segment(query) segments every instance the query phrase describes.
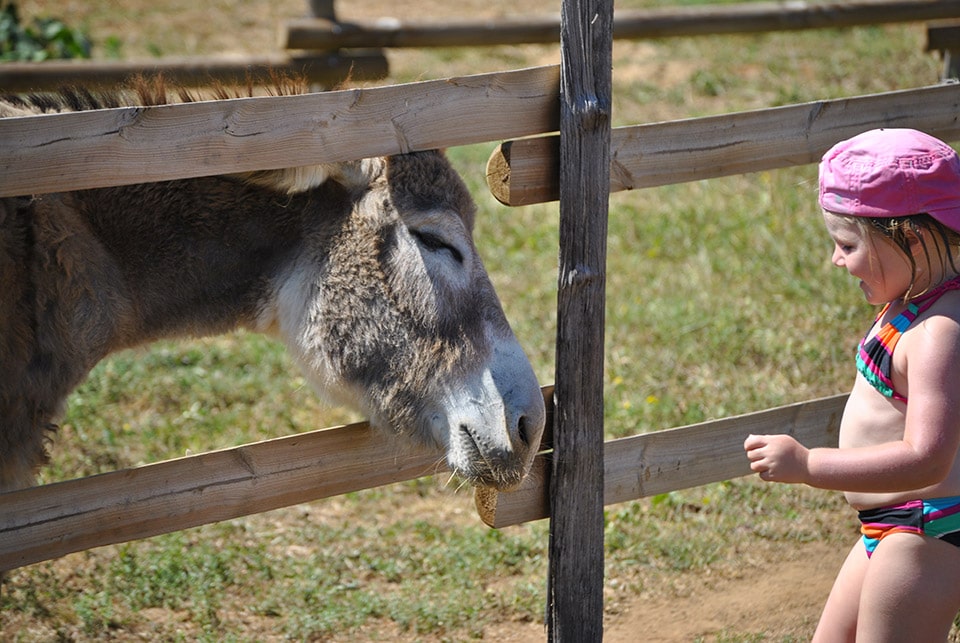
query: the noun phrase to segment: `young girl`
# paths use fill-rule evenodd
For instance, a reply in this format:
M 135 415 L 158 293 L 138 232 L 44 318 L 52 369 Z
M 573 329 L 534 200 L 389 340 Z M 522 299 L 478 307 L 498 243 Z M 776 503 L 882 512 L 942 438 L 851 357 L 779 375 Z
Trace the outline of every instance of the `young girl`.
M 960 159 L 948 145 L 921 132 L 903 128 L 869 131 L 834 146 L 821 160 L 819 199 L 826 227 L 834 243 L 832 262 L 857 278 L 868 303 L 884 306 L 860 344 L 856 355 L 857 375 L 841 421 L 838 448 L 807 449 L 789 435 L 750 435 L 743 444 L 752 469 L 765 481 L 804 484 L 843 491 L 847 500 L 859 513 L 863 535 L 844 562 L 824 608 L 813 641 L 914 642 L 945 641 L 960 605 L 960 275 Z

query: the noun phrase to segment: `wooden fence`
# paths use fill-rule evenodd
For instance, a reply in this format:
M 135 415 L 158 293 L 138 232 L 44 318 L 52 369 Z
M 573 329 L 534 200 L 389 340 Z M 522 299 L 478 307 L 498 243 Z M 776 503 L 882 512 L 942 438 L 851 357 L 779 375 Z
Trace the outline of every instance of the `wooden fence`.
M 563 195 L 597 176 L 582 172 L 596 157 L 607 160 L 612 191 L 811 162 L 835 141 L 872 127 L 913 125 L 952 141 L 959 137 L 960 85 L 949 85 L 610 131 L 603 90 L 605 70 L 591 69 L 592 53 L 613 36 L 607 26 L 599 39 L 568 53 L 564 69 L 547 67 L 385 87 L 292 97 L 253 98 L 145 108 L 124 108 L 0 120 L 0 197 L 317 163 L 506 139 L 561 130 L 561 138 L 514 141 L 500 146 L 491 159 L 494 193 L 506 203 L 527 203 L 561 197 L 561 257 L 557 392 L 545 391 L 548 403 L 556 397 L 556 438 L 538 458 L 534 473 L 515 494 L 479 492 L 476 499 L 484 521 L 497 526 L 544 517 L 562 518 L 561 534 L 567 539 L 571 526 L 592 535 L 581 550 L 564 540 L 551 548 L 551 567 L 558 555 L 596 557 L 599 543 L 600 571 L 578 581 L 551 574 L 551 619 L 559 619 L 556 639 L 595 640 L 599 638 L 602 602 L 602 524 L 577 525 L 582 516 L 560 502 L 556 489 L 587 477 L 591 494 L 599 487 L 601 498 L 584 500 L 594 518 L 600 505 L 747 474 L 741 439 L 748 432 L 788 432 L 813 445 L 834 445 L 843 396 L 606 443 L 598 457 L 603 469 L 593 471 L 599 449 L 588 450 L 589 466 L 558 468 L 548 448 L 572 452 L 570 426 L 578 423 L 591 440 L 602 434 L 601 386 L 596 383 L 597 357 L 602 368 L 602 333 L 577 346 L 562 331 L 572 311 L 602 308 L 604 274 L 582 257 L 595 261 L 606 249 L 578 247 L 576 240 L 591 221 L 577 216 L 606 199 L 603 183 L 591 203 L 573 203 Z M 364 424 L 298 435 L 88 478 L 0 495 L 0 568 L 28 564 L 80 549 L 152 535 L 435 472 L 437 453 L 396 453 Z M 585 34 L 584 19 L 596 16 L 594 3 L 566 1 L 560 27 L 562 47 Z M 586 354 L 593 365 L 590 382 L 560 368 Z M 935 4 L 960 17 L 960 1 L 910 2 L 912 8 Z M 575 608 L 586 583 L 593 598 Z M 463 113 L 472 115 L 470 131 L 462 129 Z M 595 305 L 583 306 L 587 290 Z M 571 476 L 560 486 L 556 474 Z
M 138 75 L 161 74 L 180 85 L 206 85 L 213 79 L 225 82 L 263 81 L 274 71 L 303 75 L 312 83 L 330 87 L 348 78 L 358 81 L 385 78 L 390 70 L 383 48 L 490 46 L 537 43 L 556 44 L 560 37 L 560 14 L 477 20 L 418 22 L 387 21 L 343 22 L 336 18 L 332 0 L 311 1 L 313 17 L 288 20 L 280 35 L 281 52 L 258 56 L 190 57 L 124 61 L 50 61 L 42 63 L 5 63 L 0 66 L 0 91 L 13 92 L 49 90 L 65 84 L 114 86 Z M 845 2 L 754 2 L 732 5 L 676 7 L 617 11 L 613 21 L 613 38 L 630 40 L 689 36 L 784 31 L 937 20 L 960 17 L 960 0 L 852 0 Z
M 341 160 L 353 154 L 378 155 L 456 144 L 456 124 L 466 108 L 488 116 L 458 140 L 497 140 L 514 134 L 555 130 L 558 68 L 545 67 L 405 85 L 310 95 L 278 120 L 286 102 L 278 97 L 233 100 L 144 108 L 123 108 L 0 120 L 0 196 L 53 189 L 103 186 L 128 181 L 128 165 L 142 164 L 151 178 L 239 171 L 267 161 L 282 165 L 285 158 L 313 162 Z M 298 435 L 74 481 L 0 495 L 0 568 L 28 564 L 82 549 L 166 532 L 353 490 L 416 477 L 436 470 L 436 453 L 395 454 L 390 444 L 379 445 L 364 424 Z M 811 162 L 834 142 L 864 129 L 892 125 L 920 127 L 949 140 L 960 139 L 960 83 L 644 126 L 644 136 L 615 134 L 611 164 L 624 156 L 660 155 L 658 172 L 632 172 L 648 185 L 700 178 Z M 607 491 L 611 503 L 749 473 L 737 441 L 759 421 L 770 431 L 793 431 L 812 443 L 833 440 L 839 397 L 823 402 L 613 442 L 608 445 L 608 478 L 637 477 L 632 491 Z M 484 520 L 497 526 L 544 516 L 544 456 L 540 457 L 539 471 L 516 494 L 481 493 Z M 494 156 L 506 154 L 508 194 L 517 194 L 517 176 L 510 171 L 521 157 L 526 168 L 535 156 L 516 154 L 521 140 L 499 147 Z M 714 465 L 704 476 L 693 463 L 704 460 L 704 448 L 715 455 L 737 453 L 735 462 Z M 218 127 L 201 137 L 195 124 L 233 122 L 251 136 L 237 136 Z M 408 118 L 405 137 L 381 136 L 382 121 Z M 86 159 L 73 161 L 61 146 L 73 144 L 73 137 L 84 141 Z M 724 140 L 728 164 L 717 163 L 709 133 Z M 186 152 L 184 159 L 165 151 L 166 162 L 157 162 L 160 143 Z M 685 445 L 683 450 L 653 457 L 658 444 Z M 537 184 L 522 189 L 540 199 L 552 192 Z M 203 156 L 193 148 L 218 150 L 226 140 L 232 150 Z M 313 127 L 318 122 L 329 122 L 339 135 Z M 347 130 L 353 143 L 345 149 L 339 141 Z M 668 482 L 651 486 L 640 481 L 664 477 Z M 291 147 L 291 131 L 304 138 Z M 372 104 L 379 118 L 365 117 Z M 797 430 L 795 415 L 805 418 Z M 730 426 L 741 427 L 724 438 Z M 538 164 L 555 162 L 547 155 Z
M 604 445 L 604 486 L 603 503 L 607 505 L 731 479 L 751 474 L 742 444 L 748 434 L 789 434 L 809 448 L 836 446 L 841 415 L 847 398 L 844 394 L 679 428 L 664 430 L 608 441 Z M 549 491 L 550 487 L 552 432 L 544 436 L 543 451 L 536 459 L 530 474 L 517 490 L 507 493 L 479 488 L 474 495 L 480 519 L 492 527 L 499 528 L 550 517 Z
M 0 120 L 0 196 L 99 187 L 265 169 L 328 162 L 498 140 L 558 129 L 559 70 L 555 66 L 401 85 L 290 96 L 245 98 L 150 107 L 133 107 L 4 119 Z M 464 113 L 471 114 L 470 129 L 463 128 Z
M 960 17 L 960 0 L 851 0 L 844 2 L 754 2 L 730 5 L 673 7 L 616 11 L 613 22 L 613 38 L 630 40 L 687 36 L 786 31 L 936 20 Z M 287 49 L 330 50 L 357 47 L 405 48 L 488 46 L 537 43 L 556 44 L 560 38 L 560 14 L 554 15 L 501 18 L 482 21 L 473 20 L 420 22 L 405 22 L 394 20 L 346 23 L 333 19 L 305 18 L 288 21 L 280 43 Z

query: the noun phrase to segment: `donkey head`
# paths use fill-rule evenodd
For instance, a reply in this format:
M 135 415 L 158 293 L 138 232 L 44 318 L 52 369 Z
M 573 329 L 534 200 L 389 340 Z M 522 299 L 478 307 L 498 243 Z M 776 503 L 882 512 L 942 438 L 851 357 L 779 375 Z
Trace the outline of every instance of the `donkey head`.
M 530 466 L 541 436 L 545 419 L 543 399 L 533 370 L 510 328 L 472 240 L 475 206 L 465 186 L 441 152 L 424 152 L 359 162 L 330 169 L 330 179 L 341 184 L 348 195 L 351 213 L 306 240 L 306 246 L 279 293 L 279 327 L 293 354 L 316 389 L 334 401 L 358 408 L 368 416 L 372 424 L 444 449 L 451 470 L 475 484 L 508 489 L 518 484 Z

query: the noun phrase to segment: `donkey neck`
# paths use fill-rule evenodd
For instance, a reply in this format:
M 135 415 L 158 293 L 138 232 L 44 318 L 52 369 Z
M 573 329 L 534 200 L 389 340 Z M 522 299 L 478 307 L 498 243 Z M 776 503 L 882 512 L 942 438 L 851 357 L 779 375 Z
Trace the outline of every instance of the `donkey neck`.
M 302 249 L 304 235 L 350 212 L 345 194 L 335 186 L 322 186 L 311 192 L 292 196 L 244 185 L 222 177 L 209 178 L 79 192 L 73 195 L 90 231 L 106 249 L 121 274 L 135 314 L 137 331 L 123 343 L 134 344 L 169 336 L 214 334 L 253 324 L 259 309 L 283 266 Z

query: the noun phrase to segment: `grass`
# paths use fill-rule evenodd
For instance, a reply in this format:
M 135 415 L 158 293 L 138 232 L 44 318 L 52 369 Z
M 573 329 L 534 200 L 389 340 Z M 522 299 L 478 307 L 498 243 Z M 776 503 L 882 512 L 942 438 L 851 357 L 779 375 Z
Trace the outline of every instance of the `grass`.
M 471 529 L 448 534 L 439 527 L 421 520 L 397 522 L 388 526 L 320 527 L 304 522 L 293 528 L 308 532 L 310 545 L 291 550 L 289 545 L 276 547 L 258 531 L 255 538 L 243 523 L 217 526 L 212 540 L 204 540 L 189 532 L 155 538 L 148 547 L 120 546 L 117 557 L 98 570 L 101 581 L 83 596 L 77 610 L 85 634 L 94 635 L 128 626 L 123 615 L 151 610 L 184 614 L 191 627 L 190 638 L 221 640 L 224 615 L 240 611 L 285 624 L 288 637 L 312 640 L 362 626 L 370 618 L 390 618 L 401 630 L 415 634 L 470 626 L 481 611 L 530 609 L 522 593 L 509 599 L 517 604 L 504 604 L 499 595 L 485 590 L 486 581 L 463 571 L 495 566 L 509 575 L 529 574 L 542 554 L 538 545 L 507 540 L 499 531 Z M 239 582 L 264 588 L 252 604 L 239 606 L 231 588 Z M 243 549 L 222 547 L 224 542 L 251 540 Z M 459 599 L 466 592 L 477 596 L 465 610 Z M 398 552 L 392 543 L 401 532 L 407 541 Z M 381 541 L 381 546 L 358 548 L 356 544 Z M 438 599 L 428 602 L 420 599 L 427 594 Z
M 119 639 L 196 640 L 465 640 L 487 636 L 494 625 L 542 622 L 549 526 L 544 522 L 491 532 L 474 517 L 469 491 L 429 478 L 114 547 L 101 548 L 12 572 L 0 595 L 0 632 L 11 641 Z M 605 399 L 608 438 L 651 431 L 845 391 L 852 379 L 850 352 L 871 312 L 852 281 L 829 265 L 829 246 L 815 207 L 815 167 L 801 167 L 612 195 L 609 227 Z M 325 408 L 314 398 L 277 343 L 243 333 L 191 342 L 166 342 L 106 359 L 71 398 L 44 483 L 354 420 L 353 415 Z M 911 87 L 936 82 L 940 61 L 923 51 L 923 27 L 909 26 L 616 43 L 614 51 L 614 119 L 616 125 L 688 117 Z M 607 605 L 611 614 L 632 597 L 683 596 L 692 582 L 729 576 L 774 560 L 793 545 L 815 542 L 847 544 L 853 517 L 834 493 L 736 480 L 606 508 Z M 483 185 L 483 168 L 493 144 L 450 149 L 480 206 L 475 237 L 508 314 L 543 383 L 553 382 L 557 252 L 557 204 L 511 209 L 496 204 Z M 122 21 L 109 2 L 68 3 L 58 16 L 75 15 L 98 44 L 110 40 L 113 53 L 206 54 L 224 46 L 225 31 L 245 32 L 262 5 L 223 1 L 193 25 L 211 37 L 184 37 L 178 5 L 158 17 L 150 5 L 135 3 L 140 29 Z M 558 61 L 555 47 L 531 46 L 490 50 L 391 51 L 392 83 Z M 725 629 L 710 641 L 808 641 L 810 630 L 756 632 Z M 302 14 L 302 2 L 288 0 L 254 26 Z M 377 2 L 344 3 L 343 11 L 377 13 Z M 233 47 L 250 47 L 257 39 L 234 34 Z M 462 11 L 481 10 L 490 2 L 463 5 Z M 24 2 L 25 17 L 44 7 Z M 556 9 L 545 0 L 530 11 Z

